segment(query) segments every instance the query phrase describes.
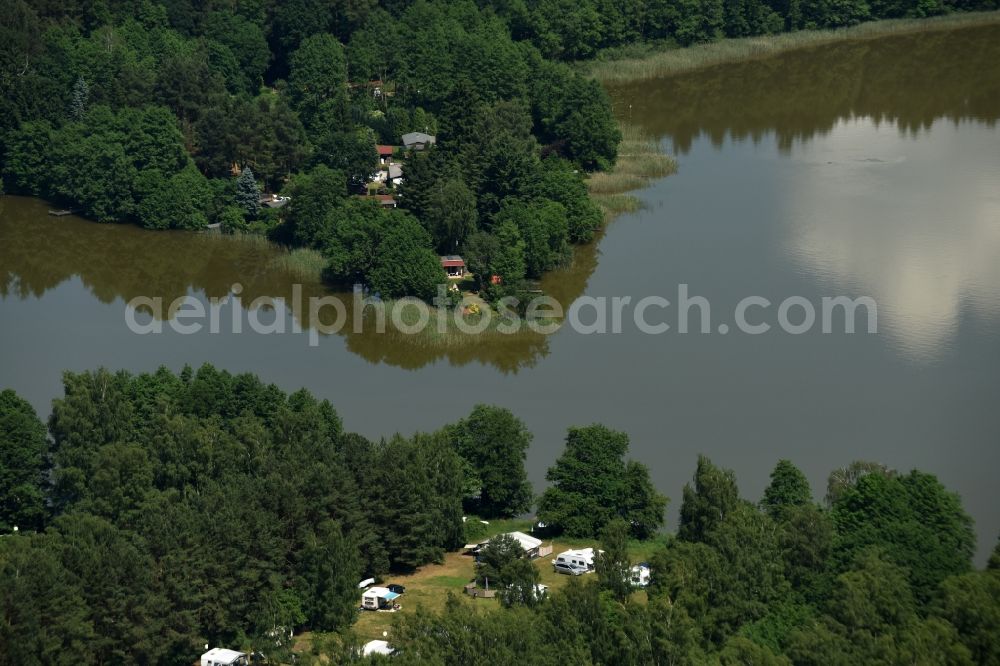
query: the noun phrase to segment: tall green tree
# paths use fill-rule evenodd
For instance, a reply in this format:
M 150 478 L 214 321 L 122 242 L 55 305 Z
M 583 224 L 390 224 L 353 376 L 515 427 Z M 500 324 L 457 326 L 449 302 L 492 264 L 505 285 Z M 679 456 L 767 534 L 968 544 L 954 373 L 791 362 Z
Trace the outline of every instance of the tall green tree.
M 784 459 L 779 461 L 771 474 L 771 482 L 765 490 L 761 506 L 773 519 L 782 520 L 791 508 L 805 505 L 812 501 L 811 490 L 808 481 L 803 473 L 789 461 Z
M 549 201 L 535 201 L 528 203 L 520 201 L 507 201 L 496 216 L 495 223 L 500 224 L 509 221 L 517 227 L 524 242 L 525 273 L 530 277 L 537 278 L 567 260 L 570 251 L 568 243 L 569 227 L 566 210 L 560 203 Z
M 974 662 L 978 664 L 991 664 L 1000 662 L 1000 646 L 995 637 L 1000 634 L 1000 574 L 995 569 L 952 576 L 943 581 L 932 607 L 934 615 L 946 621 L 956 629 L 960 640 L 969 651 Z
M 439 179 L 429 193 L 425 217 L 437 249 L 444 254 L 455 253 L 465 238 L 476 231 L 478 222 L 478 214 L 475 195 L 460 177 L 452 177 Z
M 614 519 L 605 526 L 601 533 L 599 552 L 595 556 L 595 567 L 601 587 L 609 592 L 618 602 L 623 603 L 627 600 L 632 589 L 631 578 L 631 564 L 628 553 L 628 547 L 629 525 L 622 519 Z
M 93 647 L 95 641 L 94 624 L 83 596 L 80 580 L 64 566 L 60 556 L 60 538 L 53 534 L 39 534 L 0 539 L 0 646 L 0 663 L 4 666 L 21 666 L 25 665 L 95 663 Z
M 344 49 L 338 40 L 329 34 L 314 34 L 305 38 L 289 59 L 289 90 L 293 103 L 308 128 L 320 121 L 319 112 L 328 103 L 341 106 L 346 102 L 347 90 L 346 86 L 347 78 Z
M 9 534 L 15 526 L 22 530 L 41 530 L 45 523 L 46 513 L 45 493 L 48 445 L 45 426 L 38 418 L 32 406 L 11 390 L 0 391 L 0 534 Z
M 595 536 L 615 517 L 621 518 L 630 524 L 634 513 L 644 513 L 648 508 L 659 517 L 656 527 L 661 525 L 667 499 L 658 493 L 647 499 L 646 506 L 638 506 L 630 500 L 627 467 L 624 457 L 628 448 L 628 436 L 597 424 L 586 427 L 569 429 L 564 453 L 548 471 L 546 478 L 552 485 L 542 494 L 538 508 L 539 519 L 571 536 L 578 537 Z
M 739 504 L 738 490 L 733 471 L 717 468 L 706 456 L 699 455 L 693 485 L 685 483 L 680 511 L 678 538 L 688 541 L 704 541 L 707 535 L 731 513 Z
M 316 534 L 310 535 L 301 556 L 302 560 L 299 574 L 303 611 L 310 626 L 318 630 L 333 631 L 348 627 L 354 620 L 358 594 L 357 583 L 362 573 L 356 544 L 343 534 L 340 525 L 328 520 L 317 526 Z M 290 628 L 295 625 L 280 624 L 279 626 Z
M 527 557 L 519 542 L 509 534 L 500 534 L 490 539 L 479 552 L 476 567 L 476 579 L 478 585 L 500 591 L 500 597 L 504 606 L 533 606 L 540 600 L 536 589 L 540 576 L 536 568 Z
M 324 246 L 330 231 L 327 225 L 335 222 L 336 217 L 330 215 L 347 194 L 344 173 L 335 171 L 321 163 L 308 172 L 295 175 L 288 186 L 292 201 L 288 215 L 288 224 L 291 229 L 290 234 L 294 242 L 301 245 L 320 248 Z
M 866 474 L 839 496 L 831 512 L 837 528 L 833 557 L 842 567 L 855 559 L 860 552 L 873 547 L 881 548 L 889 561 L 905 570 L 914 593 L 921 601 L 930 598 L 941 581 L 951 575 L 966 573 L 970 569 L 975 540 L 970 517 L 966 514 L 957 495 L 947 490 L 933 475 L 914 471 L 904 475 L 891 477 L 880 474 Z
M 446 433 L 460 456 L 468 462 L 476 482 L 476 497 L 469 508 L 484 517 L 511 517 L 530 509 L 532 494 L 524 464 L 532 437 L 523 423 L 507 409 L 478 404 L 468 417 L 447 428 Z
M 261 208 L 260 203 L 260 192 L 253 171 L 248 167 L 244 167 L 236 182 L 236 203 L 243 208 L 247 216 L 251 219 L 255 219 L 259 216 Z

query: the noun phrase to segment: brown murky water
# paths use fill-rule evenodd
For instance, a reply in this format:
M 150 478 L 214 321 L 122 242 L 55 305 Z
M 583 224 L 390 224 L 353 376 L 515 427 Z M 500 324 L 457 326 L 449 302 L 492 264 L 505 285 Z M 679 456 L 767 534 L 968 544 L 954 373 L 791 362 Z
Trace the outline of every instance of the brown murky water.
M 737 471 L 745 496 L 757 499 L 777 458 L 788 457 L 805 470 L 820 496 L 827 472 L 858 457 L 932 471 L 959 493 L 977 522 L 981 554 L 989 551 L 1000 529 L 995 473 L 1000 467 L 1000 181 L 1000 28 L 991 27 L 849 42 L 612 89 L 618 115 L 657 137 L 679 159 L 679 172 L 639 193 L 645 209 L 614 221 L 600 242 L 577 253 L 574 265 L 547 278 L 544 288 L 568 304 L 579 297 L 659 296 L 675 301 L 679 284 L 710 301 L 712 325 L 709 334 L 644 334 L 626 320 L 621 333 L 585 335 L 565 328 L 552 336 L 522 335 L 445 349 L 397 334 L 325 335 L 311 348 L 307 334 L 220 333 L 136 335 L 125 326 L 125 302 L 136 296 L 222 297 L 239 281 L 244 304 L 261 295 L 290 298 L 295 278 L 282 269 L 278 251 L 225 238 L 146 231 L 46 216 L 44 203 L 16 197 L 0 198 L 0 386 L 16 388 L 44 413 L 60 388 L 60 372 L 104 366 L 141 371 L 209 362 L 233 371 L 252 371 L 288 389 L 304 386 L 337 405 L 348 427 L 370 436 L 437 427 L 465 415 L 477 401 L 509 406 L 537 436 L 527 463 L 539 489 L 569 425 L 600 421 L 632 435 L 632 455 L 650 465 L 657 485 L 676 501 L 700 451 Z M 774 309 L 785 298 L 798 295 L 813 303 L 837 295 L 873 297 L 878 305 L 878 334 L 823 333 L 818 327 L 800 336 L 777 331 Z M 751 294 L 767 298 L 775 307 L 755 311 L 753 319 L 770 322 L 773 330 L 761 335 L 718 332 L 716 322 L 732 323 L 735 304 Z M 327 293 L 316 283 L 302 285 L 305 297 Z M 648 319 L 672 321 L 671 312 L 653 308 Z

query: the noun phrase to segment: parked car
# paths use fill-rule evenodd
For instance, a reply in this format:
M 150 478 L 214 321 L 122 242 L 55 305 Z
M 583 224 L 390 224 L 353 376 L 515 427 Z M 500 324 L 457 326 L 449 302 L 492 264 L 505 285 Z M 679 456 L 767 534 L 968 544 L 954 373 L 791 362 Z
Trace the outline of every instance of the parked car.
M 386 586 L 390 591 L 400 595 L 404 594 L 405 590 L 405 586 L 397 584 L 390 584 Z
M 584 567 L 568 562 L 561 562 L 557 561 L 553 563 L 553 568 L 556 573 L 578 576 L 587 573 L 588 570 Z

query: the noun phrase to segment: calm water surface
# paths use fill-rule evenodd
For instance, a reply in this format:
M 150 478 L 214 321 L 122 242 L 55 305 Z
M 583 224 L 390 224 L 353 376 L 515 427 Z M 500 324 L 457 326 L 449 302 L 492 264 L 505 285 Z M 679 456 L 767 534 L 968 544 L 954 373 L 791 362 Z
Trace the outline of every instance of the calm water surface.
M 245 303 L 260 295 L 290 296 L 294 280 L 272 249 L 205 235 L 160 233 L 47 216 L 42 202 L 12 196 L 0 200 L 0 385 L 21 391 L 44 415 L 60 389 L 60 372 L 102 366 L 140 371 L 208 362 L 235 372 L 250 371 L 289 390 L 304 386 L 338 406 L 347 427 L 372 437 L 436 427 L 465 415 L 478 401 L 509 406 L 536 435 L 527 463 L 537 488 L 560 450 L 566 426 L 598 421 L 630 433 L 632 455 L 650 465 L 655 483 L 675 500 L 669 526 L 674 527 L 677 500 L 700 452 L 737 471 L 744 496 L 757 499 L 777 458 L 789 457 L 807 473 L 820 497 L 829 471 L 859 457 L 933 472 L 959 493 L 976 520 L 982 560 L 1000 532 L 995 472 L 1000 468 L 1000 135 L 1000 29 L 992 27 L 848 43 L 611 90 L 619 116 L 657 137 L 679 159 L 679 172 L 639 193 L 645 209 L 615 221 L 597 245 L 578 251 L 573 265 L 546 280 L 545 288 L 567 303 L 580 296 L 676 296 L 679 283 L 711 301 L 713 322 L 731 322 L 734 305 L 746 295 L 762 295 L 776 304 L 788 296 L 872 296 L 878 303 L 879 334 L 689 334 L 643 335 L 627 324 L 620 335 L 582 335 L 566 329 L 550 337 L 522 336 L 500 343 L 437 351 L 397 336 L 329 335 L 312 349 L 304 336 L 131 334 L 124 323 L 124 302 L 137 295 L 219 297 L 240 281 Z M 305 284 L 305 295 L 324 293 L 320 284 Z

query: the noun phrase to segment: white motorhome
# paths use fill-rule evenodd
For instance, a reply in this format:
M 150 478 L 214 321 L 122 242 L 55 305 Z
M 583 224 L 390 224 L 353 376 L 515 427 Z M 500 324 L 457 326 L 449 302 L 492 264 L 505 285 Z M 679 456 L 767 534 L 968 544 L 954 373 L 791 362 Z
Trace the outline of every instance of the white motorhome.
M 392 591 L 385 587 L 370 587 L 362 596 L 362 608 L 366 610 L 373 610 L 373 611 L 394 609 L 395 601 L 401 594 Z
M 632 567 L 630 578 L 633 587 L 644 588 L 648 586 L 650 581 L 651 573 L 650 566 L 646 563 L 641 563 Z
M 594 557 L 595 559 L 595 552 L 593 548 L 584 548 L 586 549 L 568 550 L 563 552 L 558 555 L 553 562 L 554 565 L 563 565 L 555 567 L 559 569 L 568 567 L 586 572 L 591 572 L 595 570 Z
M 249 662 L 246 654 L 234 650 L 222 648 L 213 648 L 201 656 L 200 666 L 248 666 Z

